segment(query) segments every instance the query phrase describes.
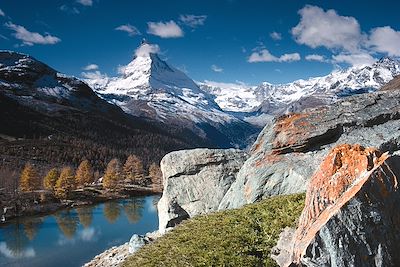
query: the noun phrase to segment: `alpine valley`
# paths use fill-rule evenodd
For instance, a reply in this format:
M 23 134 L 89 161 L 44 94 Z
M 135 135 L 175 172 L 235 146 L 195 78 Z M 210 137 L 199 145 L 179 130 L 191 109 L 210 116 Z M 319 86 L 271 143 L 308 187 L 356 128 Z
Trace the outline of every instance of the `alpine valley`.
M 399 17 L 400 1 L 342 1 L 300 0 L 258 1 L 236 0 L 212 1 L 153 0 L 148 1 L 74 0 L 40 1 L 0 0 L 0 267 L 195 267 L 199 266 L 272 267 L 400 267 L 400 21 Z
M 378 234 L 386 238 L 376 242 L 372 234 L 376 229 L 365 221 L 363 207 L 349 208 L 360 202 L 367 211 L 392 222 L 391 212 L 399 199 L 397 188 L 399 138 L 393 129 L 398 128 L 399 116 L 398 110 L 400 62 L 387 56 L 372 64 L 336 70 L 325 76 L 276 85 L 265 82 L 257 86 L 206 81 L 197 83 L 162 59 L 157 45 L 143 42 L 136 50 L 132 61 L 120 68 L 119 77 L 109 77 L 95 72 L 86 74 L 83 80 L 63 74 L 30 56 L 12 51 L 0 51 L 0 152 L 2 156 L 0 176 L 8 178 L 0 180 L 2 187 L 10 189 L 9 198 L 4 194 L 1 200 L 4 220 L 20 215 L 20 211 L 42 210 L 45 205 L 60 208 L 71 207 L 95 196 L 97 201 L 123 197 L 129 188 L 136 194 L 163 192 L 158 204 L 159 230 L 144 236 L 134 235 L 129 243 L 109 249 L 92 260 L 86 266 L 131 266 L 157 266 L 160 260 L 168 262 L 176 256 L 180 263 L 187 259 L 187 249 L 208 255 L 208 249 L 226 238 L 228 246 L 225 254 L 206 260 L 213 264 L 230 262 L 237 256 L 238 265 L 251 262 L 258 266 L 260 262 L 274 260 L 282 266 L 316 266 L 308 262 L 322 262 L 329 267 L 332 255 L 341 254 L 341 266 L 359 265 L 365 258 L 374 267 L 373 260 L 399 263 L 394 244 L 399 240 L 395 223 L 379 228 Z M 53 167 L 78 166 L 85 158 L 97 173 L 95 182 L 70 190 L 67 200 L 57 199 L 48 190 L 24 192 L 23 208 L 9 206 L 17 200 L 21 203 L 20 195 L 13 195 L 17 187 L 18 176 L 15 171 L 32 163 L 41 175 Z M 129 180 L 130 162 L 138 162 L 133 155 L 139 155 L 140 180 Z M 123 171 L 126 178 L 109 189 L 103 181 L 110 175 L 118 176 Z M 324 220 L 325 216 L 330 220 L 355 221 L 358 225 L 333 226 Z M 338 239 L 351 249 L 333 249 L 323 244 Z M 343 239 L 343 235 L 352 235 L 350 226 L 363 233 L 360 238 L 349 242 Z M 230 244 L 251 248 L 256 247 L 263 252 L 238 252 Z M 298 229 L 293 229 L 303 207 L 305 191 L 308 193 Z M 330 178 L 339 185 L 333 192 L 327 184 Z M 364 252 L 364 244 L 373 247 L 374 252 Z M 40 193 L 40 208 L 36 208 L 38 196 L 29 193 Z M 275 240 L 261 246 L 257 240 L 265 240 Z M 232 234 L 231 228 L 240 226 L 241 231 Z M 123 170 L 117 161 L 126 158 Z M 328 237 L 313 228 L 330 232 Z M 129 255 L 148 243 L 138 254 Z M 195 216 L 218 211 L 211 216 Z M 257 238 L 250 234 L 257 229 Z M 62 173 L 68 173 L 68 167 L 64 167 Z M 279 223 L 276 232 L 273 223 Z M 172 229 L 171 235 L 162 235 Z M 381 244 L 385 252 L 379 253 Z M 196 240 L 206 235 L 206 240 Z M 386 201 L 392 206 L 385 208 Z

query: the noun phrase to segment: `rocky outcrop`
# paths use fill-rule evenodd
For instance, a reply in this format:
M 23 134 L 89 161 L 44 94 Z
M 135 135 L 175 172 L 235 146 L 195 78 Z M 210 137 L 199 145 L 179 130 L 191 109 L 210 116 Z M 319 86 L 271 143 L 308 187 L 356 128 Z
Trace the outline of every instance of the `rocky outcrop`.
M 221 200 L 231 185 L 236 179 L 236 175 L 238 171 L 243 164 L 247 157 L 246 153 L 242 151 L 234 149 L 221 150 L 219 149 L 195 149 L 178 151 L 167 154 L 161 161 L 161 169 L 163 173 L 163 181 L 164 189 L 162 197 L 158 203 L 159 223 L 159 228 L 160 232 L 164 232 L 166 228 L 174 226 L 183 220 L 196 215 L 206 213 L 217 210 Z
M 276 119 L 270 124 L 265 126 L 252 148 L 248 159 L 240 170 L 235 181 L 221 202 L 219 209 L 236 208 L 247 203 L 251 203 L 265 197 L 273 195 L 297 193 L 305 191 L 310 178 L 330 149 L 339 144 L 347 143 L 375 147 L 383 151 L 398 152 L 400 145 L 400 132 L 393 129 L 400 129 L 400 91 L 379 92 L 348 97 L 330 106 L 306 110 L 302 113 L 287 114 Z
M 140 235 L 134 234 L 129 241 L 119 246 L 115 246 L 108 249 L 100 254 L 96 255 L 91 261 L 83 265 L 83 267 L 117 267 L 121 266 L 127 258 L 137 252 L 140 248 L 146 244 L 153 242 L 162 235 L 157 231 L 153 232 L 149 232 L 144 235 Z
M 290 257 L 278 259 L 281 266 L 400 266 L 400 215 L 399 211 L 400 195 L 398 184 L 398 178 L 400 174 L 400 161 L 398 156 L 391 156 L 387 153 L 382 154 L 378 150 L 357 145 L 341 145 L 334 148 L 327 156 L 311 179 L 307 190 L 305 207 L 300 218 L 299 224 L 290 243 L 294 246 L 282 254 Z

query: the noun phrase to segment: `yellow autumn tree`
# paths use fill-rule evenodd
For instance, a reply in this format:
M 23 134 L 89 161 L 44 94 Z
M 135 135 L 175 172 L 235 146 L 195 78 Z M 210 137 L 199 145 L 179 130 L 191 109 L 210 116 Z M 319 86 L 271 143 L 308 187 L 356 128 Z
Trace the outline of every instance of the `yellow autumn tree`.
M 119 160 L 115 158 L 108 163 L 103 179 L 103 187 L 109 189 L 114 189 L 117 187 L 118 183 L 121 179 L 121 168 Z
M 151 182 L 153 189 L 160 191 L 162 190 L 162 173 L 159 165 L 155 163 L 152 163 L 149 168 L 149 177 L 150 175 Z
M 91 166 L 88 160 L 83 160 L 80 164 L 76 172 L 76 177 L 75 175 L 76 181 L 78 186 L 84 186 L 89 184 L 93 182 L 94 180 L 94 174 Z
M 144 178 L 144 173 L 143 164 L 141 160 L 135 155 L 130 155 L 127 159 L 124 165 L 123 170 L 125 178 L 128 179 L 133 182 L 140 183 Z
M 56 196 L 60 198 L 65 199 L 69 196 L 68 195 L 72 190 L 76 189 L 76 183 L 74 173 L 72 168 L 70 167 L 64 167 L 61 172 L 60 176 L 56 182 L 55 191 Z
M 24 168 L 21 174 L 19 182 L 20 188 L 20 190 L 24 192 L 28 192 L 39 189 L 40 185 L 40 179 L 38 174 L 35 168 L 29 163 L 27 163 Z
M 58 169 L 54 168 L 50 170 L 44 178 L 43 181 L 43 187 L 46 189 L 54 192 L 57 181 L 60 175 Z

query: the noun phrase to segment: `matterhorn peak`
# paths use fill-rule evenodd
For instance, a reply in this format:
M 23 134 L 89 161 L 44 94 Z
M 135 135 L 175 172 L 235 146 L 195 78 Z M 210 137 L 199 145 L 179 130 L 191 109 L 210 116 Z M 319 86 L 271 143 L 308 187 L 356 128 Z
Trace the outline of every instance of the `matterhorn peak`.
M 171 66 L 159 57 L 160 47 L 156 44 L 151 44 L 144 38 L 141 43 L 134 53 L 134 59 L 127 65 L 120 67 L 119 72 L 122 76 L 112 78 L 103 88 L 98 90 L 105 94 L 127 95 L 134 98 L 148 98 L 155 93 L 162 92 L 173 95 L 186 98 L 185 94 L 193 95 L 197 95 L 199 99 L 203 99 L 205 101 L 200 101 L 202 105 L 210 105 L 213 107 L 217 106 L 215 103 L 211 104 L 204 94 L 194 82 L 182 72 Z

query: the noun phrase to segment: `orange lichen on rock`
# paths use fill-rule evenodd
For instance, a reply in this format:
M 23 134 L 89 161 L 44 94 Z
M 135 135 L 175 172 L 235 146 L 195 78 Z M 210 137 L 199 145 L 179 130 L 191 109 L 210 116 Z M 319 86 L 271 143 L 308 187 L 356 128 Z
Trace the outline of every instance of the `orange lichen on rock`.
M 282 160 L 282 156 L 272 151 L 271 153 L 268 153 L 264 155 L 261 159 L 256 161 L 255 166 L 258 167 L 259 167 L 264 164 L 272 164 L 277 162 L 281 160 Z
M 382 154 L 377 150 L 373 148 L 365 148 L 359 145 L 351 145 L 345 144 L 334 147 L 327 156 L 311 179 L 308 187 L 306 196 L 305 207 L 300 218 L 299 225 L 295 233 L 294 242 L 293 261 L 298 263 L 301 257 L 308 245 L 320 229 L 334 215 L 352 198 L 358 193 L 365 183 L 371 179 L 375 179 L 374 182 L 379 188 L 380 194 L 383 197 L 388 194 L 391 188 L 397 188 L 397 179 L 385 162 L 390 156 L 386 153 Z
M 311 125 L 309 121 L 307 121 L 308 114 L 304 113 L 301 114 L 297 113 L 293 113 L 291 114 L 285 115 L 278 118 L 274 126 L 275 135 L 275 139 L 273 142 L 273 148 L 278 149 L 287 147 L 296 146 L 299 140 L 304 140 L 303 136 L 308 133 L 315 129 L 315 126 Z

